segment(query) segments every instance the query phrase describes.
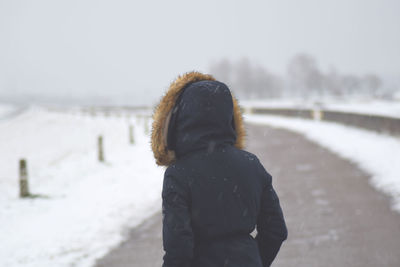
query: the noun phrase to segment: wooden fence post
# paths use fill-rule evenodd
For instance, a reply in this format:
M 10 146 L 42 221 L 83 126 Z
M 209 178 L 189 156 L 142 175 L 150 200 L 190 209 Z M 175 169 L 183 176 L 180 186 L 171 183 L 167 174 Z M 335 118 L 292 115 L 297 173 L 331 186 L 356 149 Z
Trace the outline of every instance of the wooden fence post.
M 144 119 L 144 125 L 145 123 L 144 127 L 145 125 L 145 134 L 148 135 L 149 133 L 149 127 L 148 123 L 149 121 L 147 117 Z
M 129 128 L 129 140 L 130 144 L 134 144 L 134 130 L 133 125 L 130 125 Z
M 312 116 L 314 120 L 319 120 L 317 121 L 323 120 L 323 111 L 319 109 L 313 109 L 312 112 Z
M 95 117 L 96 115 L 96 113 L 94 107 L 90 107 L 89 109 L 90 111 L 89 112 L 92 117 Z
M 28 184 L 28 183 L 27 164 L 25 159 L 21 159 L 19 163 L 19 172 L 20 178 L 19 176 L 20 192 L 20 196 L 21 198 L 25 198 L 30 196 Z
M 103 138 L 104 137 L 100 136 L 98 138 L 98 159 L 100 162 L 104 162 L 104 157 L 103 142 Z

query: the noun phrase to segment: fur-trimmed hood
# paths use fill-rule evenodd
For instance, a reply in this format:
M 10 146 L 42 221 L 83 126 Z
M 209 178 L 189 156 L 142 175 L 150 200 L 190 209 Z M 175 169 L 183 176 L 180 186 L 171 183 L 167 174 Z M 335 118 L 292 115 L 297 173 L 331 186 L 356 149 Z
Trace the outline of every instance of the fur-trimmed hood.
M 218 82 L 213 76 L 196 72 L 189 72 L 177 78 L 171 85 L 154 110 L 151 138 L 151 145 L 157 165 L 168 166 L 174 162 L 179 155 L 187 152 L 198 147 L 204 146 L 205 138 L 215 138 L 216 141 L 230 142 L 239 149 L 243 149 L 245 144 L 245 130 L 241 110 L 236 99 L 225 84 Z M 196 127 L 200 124 L 204 124 L 204 128 Z M 189 104 L 183 112 L 178 109 L 185 109 L 185 104 Z M 226 101 L 228 94 L 232 101 Z M 224 103 L 218 103 L 219 99 L 224 100 Z M 212 109 L 214 113 L 205 114 Z M 219 107 L 212 106 L 214 102 Z M 223 108 L 224 114 L 220 114 Z M 172 133 L 173 129 L 178 132 Z M 171 141 L 176 139 L 176 143 Z M 176 121 L 180 122 L 175 125 Z M 181 103 L 183 101 L 187 103 Z

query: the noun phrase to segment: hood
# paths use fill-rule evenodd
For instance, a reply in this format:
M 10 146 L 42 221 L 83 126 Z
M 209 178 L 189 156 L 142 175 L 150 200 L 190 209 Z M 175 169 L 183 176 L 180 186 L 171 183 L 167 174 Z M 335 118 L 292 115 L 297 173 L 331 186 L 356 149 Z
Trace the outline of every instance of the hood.
M 190 72 L 178 77 L 171 85 L 153 112 L 153 121 L 151 137 L 151 144 L 154 156 L 158 165 L 168 166 L 180 157 L 190 152 L 202 149 L 211 149 L 221 144 L 231 144 L 240 149 L 244 148 L 245 129 L 244 128 L 242 114 L 236 99 L 225 84 L 217 81 L 210 75 L 203 74 L 198 72 Z

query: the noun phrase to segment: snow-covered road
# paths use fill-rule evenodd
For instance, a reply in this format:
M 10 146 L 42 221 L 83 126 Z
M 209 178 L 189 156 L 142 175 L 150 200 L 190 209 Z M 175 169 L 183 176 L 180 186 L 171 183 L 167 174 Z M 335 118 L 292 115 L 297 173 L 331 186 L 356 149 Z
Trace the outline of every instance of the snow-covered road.
M 248 141 L 246 149 L 256 155 L 273 177 L 273 183 L 281 202 L 289 232 L 289 238 L 283 245 L 273 266 L 280 267 L 298 266 L 303 267 L 334 267 L 338 266 L 369 267 L 383 266 L 388 267 L 398 267 L 400 260 L 398 249 L 400 245 L 400 233 L 399 228 L 400 214 L 390 209 L 390 199 L 367 183 L 371 175 L 359 169 L 356 165 L 307 139 L 301 134 L 283 129 L 273 128 L 267 125 L 256 125 L 247 121 L 246 125 Z M 162 214 L 160 212 L 138 227 L 132 230 L 128 239 L 97 262 L 96 267 L 153 267 L 162 265 Z
M 332 151 L 342 157 L 357 164 L 363 170 L 372 176 L 371 184 L 393 198 L 393 208 L 400 212 L 400 138 L 393 137 L 339 124 L 338 123 L 301 119 L 264 115 L 246 114 L 244 119 L 248 122 L 262 124 L 291 130 L 302 134 L 312 141 Z

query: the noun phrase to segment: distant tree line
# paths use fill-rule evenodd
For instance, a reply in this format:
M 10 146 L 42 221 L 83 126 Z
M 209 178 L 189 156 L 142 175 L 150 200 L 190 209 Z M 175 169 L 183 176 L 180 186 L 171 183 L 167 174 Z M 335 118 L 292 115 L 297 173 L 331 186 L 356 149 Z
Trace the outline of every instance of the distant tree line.
M 287 71 L 285 75 L 278 75 L 257 64 L 252 63 L 249 59 L 245 58 L 235 62 L 226 59 L 222 59 L 210 65 L 210 72 L 219 79 L 231 86 L 233 92 L 239 97 L 248 99 L 263 98 L 280 98 L 286 97 L 306 98 L 332 96 L 338 97 L 349 96 L 356 96 L 376 98 L 388 98 L 391 93 L 384 89 L 382 79 L 376 74 L 368 74 L 361 76 L 340 73 L 333 68 L 326 72 L 320 70 L 313 56 L 306 54 L 298 54 L 291 59 L 287 66 Z

